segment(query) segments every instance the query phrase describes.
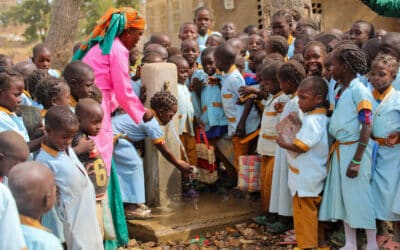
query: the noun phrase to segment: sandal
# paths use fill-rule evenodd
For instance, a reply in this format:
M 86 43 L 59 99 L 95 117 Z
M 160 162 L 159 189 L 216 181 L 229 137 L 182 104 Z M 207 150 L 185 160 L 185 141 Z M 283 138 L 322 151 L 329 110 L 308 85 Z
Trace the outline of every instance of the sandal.
M 330 242 L 336 245 L 337 246 L 344 246 L 345 244 L 345 236 L 344 232 L 340 231 L 336 231 L 334 232 L 329 236 Z
M 291 235 L 286 237 L 283 239 L 284 240 L 277 243 L 277 244 L 282 245 L 296 245 L 297 243 L 296 237 L 295 235 Z
M 133 210 L 129 209 L 125 209 L 125 215 L 127 220 L 141 219 L 144 220 L 148 219 L 153 218 L 152 213 L 151 215 L 151 210 L 146 210 L 139 206 L 139 207 Z
M 266 216 L 255 216 L 257 217 L 253 217 L 252 220 L 256 223 L 260 225 L 262 225 L 266 226 L 271 225 L 270 221 L 269 223 L 268 220 Z
M 291 225 L 286 225 L 278 221 L 268 226 L 267 227 L 267 231 L 273 234 L 280 234 L 285 232 L 292 228 L 289 226 Z
M 389 240 L 386 244 L 383 245 L 383 249 L 388 250 L 396 250 L 400 249 L 400 242 L 396 242 L 396 241 Z

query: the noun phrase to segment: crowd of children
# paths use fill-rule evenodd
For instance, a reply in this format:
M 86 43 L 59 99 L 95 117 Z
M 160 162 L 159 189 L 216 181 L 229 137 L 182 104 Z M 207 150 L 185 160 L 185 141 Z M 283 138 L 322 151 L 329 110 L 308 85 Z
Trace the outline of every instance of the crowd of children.
M 194 14 L 194 22 L 184 22 L 179 31 L 180 47 L 172 47 L 170 37 L 163 33 L 153 33 L 141 53 L 136 46 L 129 51 L 129 64 L 132 89 L 143 104 L 146 99 L 146 88 L 141 81 L 141 69 L 144 64 L 166 62 L 175 64 L 177 71 L 177 96 L 171 93 L 167 85 L 150 98 L 149 119 L 136 123 L 131 114 L 134 110 L 117 109 L 113 114 L 104 105 L 113 105 L 112 95 L 102 96 L 104 86 L 96 86 L 96 70 L 104 66 L 94 58 L 72 61 L 61 72 L 51 68 L 52 56 L 46 45 L 40 44 L 34 47 L 31 60 L 13 64 L 11 57 L 0 55 L 0 249 L 62 249 L 62 244 L 69 249 L 113 249 L 127 242 L 120 239 L 127 236 L 125 219 L 147 219 L 152 217 L 151 209 L 146 205 L 144 173 L 143 153 L 143 139 L 150 138 L 157 150 L 182 173 L 184 195 L 196 196 L 188 181 L 193 166 L 197 166 L 196 135 L 200 133 L 214 146 L 217 162 L 223 162 L 231 172 L 225 182 L 235 182 L 241 167 L 240 156 L 258 155 L 262 158 L 260 170 L 262 215 L 253 219 L 266 226 L 270 233 L 282 234 L 282 244 L 297 244 L 296 249 L 330 249 L 326 236 L 345 234 L 342 250 L 358 249 L 357 229 L 365 229 L 368 250 L 400 248 L 400 158 L 398 154 L 400 138 L 400 33 L 381 31 L 375 33 L 373 24 L 361 20 L 354 22 L 346 33 L 337 29 L 321 32 L 313 21 L 305 18 L 295 21 L 289 11 L 281 10 L 273 14 L 270 27 L 262 29 L 250 24 L 241 33 L 233 22 L 223 23 L 220 32 L 211 30 L 212 12 L 206 7 L 198 7 Z M 166 147 L 162 127 L 168 124 L 176 114 L 182 155 L 178 157 Z M 101 133 L 105 119 L 110 119 L 114 147 L 93 139 Z M 233 160 L 222 152 L 219 143 L 221 139 L 228 140 L 233 152 Z M 112 149 L 113 169 L 109 168 L 108 159 L 99 149 Z M 287 135 L 287 124 L 298 124 L 294 133 Z M 389 222 L 393 224 L 391 236 L 387 226 Z M 128 92 L 127 96 L 134 95 L 129 87 Z

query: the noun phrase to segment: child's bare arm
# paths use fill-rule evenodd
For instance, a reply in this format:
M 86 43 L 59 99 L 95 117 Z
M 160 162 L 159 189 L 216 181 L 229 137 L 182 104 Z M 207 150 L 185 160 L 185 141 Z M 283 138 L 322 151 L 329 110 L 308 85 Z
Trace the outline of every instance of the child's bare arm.
M 279 146 L 288 150 L 298 153 L 304 153 L 305 151 L 298 147 L 294 144 L 293 143 L 289 143 L 285 142 L 285 141 L 282 136 L 281 133 L 278 132 L 278 135 L 276 141 Z
M 27 143 L 29 147 L 30 151 L 30 152 L 34 152 L 39 150 L 41 146 L 41 144 L 46 137 L 46 135 L 44 135 L 40 137 L 32 140 Z
M 190 164 L 184 161 L 176 159 L 176 158 L 167 148 L 165 144 L 166 143 L 157 143 L 159 144 L 155 144 L 155 146 L 160 152 L 167 160 L 181 171 L 183 172 L 192 173 L 193 169 L 190 165 Z
M 358 176 L 358 174 L 360 167 L 360 163 L 361 161 L 370 137 L 371 135 L 372 128 L 370 124 L 362 123 L 359 140 L 358 141 L 358 146 L 355 154 L 347 169 L 346 176 L 350 178 L 354 178 Z
M 250 112 L 253 105 L 253 100 L 251 99 L 249 99 L 245 101 L 244 105 L 244 109 L 241 117 L 236 129 L 236 136 L 241 137 L 245 136 L 245 127 L 247 118 Z
M 255 94 L 258 95 L 259 91 L 257 88 L 250 86 L 243 86 L 239 88 L 238 92 L 239 92 L 241 97 L 246 96 L 251 94 Z

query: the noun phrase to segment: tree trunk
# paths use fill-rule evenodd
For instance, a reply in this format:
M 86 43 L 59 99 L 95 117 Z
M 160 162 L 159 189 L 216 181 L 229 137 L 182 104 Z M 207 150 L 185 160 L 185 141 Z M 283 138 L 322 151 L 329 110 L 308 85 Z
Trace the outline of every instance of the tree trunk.
M 80 12 L 80 8 L 82 0 L 54 0 L 52 8 L 51 18 L 51 22 L 48 34 L 45 40 L 45 44 L 47 44 L 51 50 L 53 58 L 51 67 L 57 69 L 62 70 L 69 61 L 72 55 L 72 50 L 78 26 L 78 21 Z
M 311 0 L 262 0 L 262 6 L 264 27 L 268 27 L 271 23 L 271 19 L 273 14 L 277 11 L 282 9 L 287 10 L 293 14 L 303 17 L 312 18 L 311 4 Z

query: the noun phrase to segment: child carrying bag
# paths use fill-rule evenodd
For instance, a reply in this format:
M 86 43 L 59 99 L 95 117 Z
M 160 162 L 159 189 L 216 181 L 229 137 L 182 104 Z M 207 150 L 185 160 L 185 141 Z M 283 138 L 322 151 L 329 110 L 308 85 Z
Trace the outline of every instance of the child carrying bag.
M 209 145 L 207 137 L 204 129 L 199 129 L 196 133 L 196 142 L 197 140 L 196 148 L 198 167 L 199 172 L 196 178 L 201 182 L 211 184 L 217 181 L 218 177 L 217 165 L 215 158 L 214 147 Z M 205 143 L 201 143 L 200 136 L 200 132 L 203 138 L 204 142 Z

